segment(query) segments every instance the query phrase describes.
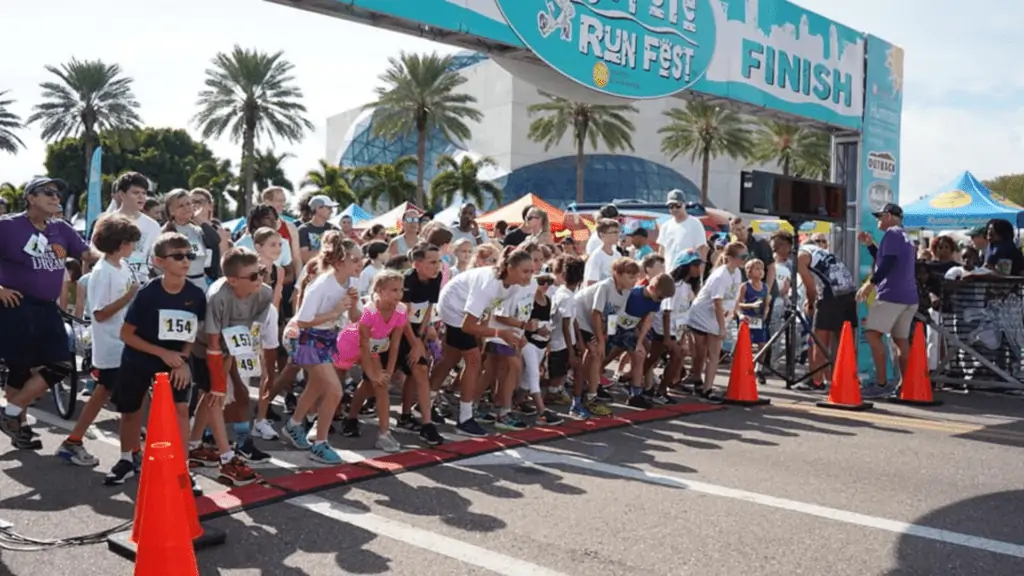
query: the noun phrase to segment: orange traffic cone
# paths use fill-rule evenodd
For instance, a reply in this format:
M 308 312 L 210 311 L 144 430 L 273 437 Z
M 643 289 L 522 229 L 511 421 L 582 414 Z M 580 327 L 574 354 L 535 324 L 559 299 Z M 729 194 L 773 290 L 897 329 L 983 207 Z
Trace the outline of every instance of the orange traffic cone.
M 170 442 L 151 442 L 147 447 L 144 457 L 145 474 L 152 476 L 146 485 L 146 494 L 139 500 L 143 505 L 142 516 L 149 520 L 139 528 L 134 576 L 195 576 L 199 574 L 186 511 L 181 502 L 181 485 L 189 484 L 186 465 L 182 460 L 181 450 Z
M 865 410 L 873 408 L 873 402 L 863 402 L 857 369 L 856 354 L 852 327 L 850 322 L 845 322 L 841 336 L 838 351 L 833 369 L 832 380 L 827 401 L 816 403 L 818 407 L 857 411 Z
M 724 400 L 725 404 L 745 406 L 757 406 L 769 404 L 771 399 L 761 399 L 759 395 L 754 370 L 754 365 L 749 324 L 744 318 L 740 326 L 736 343 L 734 348 L 728 388 Z
M 929 373 L 924 325 L 918 321 L 912 338 L 909 357 L 907 361 L 906 372 L 901 379 L 900 392 L 897 398 L 889 399 L 893 402 L 923 406 L 937 406 L 943 403 L 934 399 L 933 391 Z

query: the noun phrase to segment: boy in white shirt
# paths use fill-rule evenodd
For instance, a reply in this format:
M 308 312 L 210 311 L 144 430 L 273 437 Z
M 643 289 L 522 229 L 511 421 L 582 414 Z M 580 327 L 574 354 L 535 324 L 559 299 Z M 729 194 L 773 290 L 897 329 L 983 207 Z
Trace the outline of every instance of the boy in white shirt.
M 153 245 L 162 232 L 160 225 L 144 213 L 143 209 L 148 198 L 149 180 L 143 175 L 137 172 L 126 172 L 118 177 L 113 184 L 113 198 L 118 206 L 116 212 L 128 217 L 136 226 L 140 232 L 140 239 L 135 242 L 135 250 L 126 258 L 135 274 L 137 282 L 142 283 L 149 279 L 152 275 L 150 262 L 153 251 Z
M 95 467 L 100 461 L 83 447 L 83 438 L 87 429 L 94 421 L 102 408 L 109 400 L 115 383 L 124 345 L 120 333 L 128 306 L 140 286 L 124 259 L 131 255 L 141 236 L 140 230 L 128 217 L 118 214 L 109 214 L 100 219 L 95 228 L 91 243 L 105 256 L 93 268 L 88 285 L 88 294 L 81 294 L 77 297 L 90 303 L 92 350 L 92 364 L 99 372 L 98 385 L 83 410 L 73 430 L 58 449 L 57 456 L 77 466 Z
M 601 248 L 589 254 L 586 263 L 584 274 L 585 285 L 588 286 L 612 277 L 612 265 L 619 256 L 615 249 L 620 233 L 620 226 L 617 221 L 610 219 L 603 219 L 598 222 L 596 232 L 602 243 Z

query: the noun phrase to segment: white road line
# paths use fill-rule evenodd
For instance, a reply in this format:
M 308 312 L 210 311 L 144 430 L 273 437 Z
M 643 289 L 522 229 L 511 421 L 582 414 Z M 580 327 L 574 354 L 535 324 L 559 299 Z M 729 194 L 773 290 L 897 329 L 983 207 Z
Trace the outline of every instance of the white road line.
M 697 481 L 589 460 L 575 456 L 528 448 L 516 450 L 523 464 L 557 474 L 564 474 L 561 470 L 547 468 L 542 465 L 556 463 L 567 466 L 669 487 L 686 489 L 705 494 L 727 498 L 864 527 L 952 544 L 1018 558 L 1024 558 L 1024 545 L 1006 542 L 884 518 L 731 488 L 719 485 Z M 507 455 L 513 451 L 501 453 Z M 463 465 L 469 464 L 468 459 Z
M 346 523 L 384 537 L 506 576 L 568 576 L 563 573 L 548 569 L 533 563 L 521 560 L 468 543 L 391 519 L 314 496 L 302 496 L 288 501 L 292 505 L 314 512 L 337 521 Z

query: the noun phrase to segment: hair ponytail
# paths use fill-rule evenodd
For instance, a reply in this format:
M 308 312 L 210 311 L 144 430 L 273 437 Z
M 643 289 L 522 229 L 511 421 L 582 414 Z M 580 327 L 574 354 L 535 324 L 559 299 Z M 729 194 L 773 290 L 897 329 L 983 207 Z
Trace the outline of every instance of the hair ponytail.
M 532 255 L 529 251 L 518 249 L 514 246 L 506 246 L 499 255 L 498 261 L 495 267 L 495 275 L 498 279 L 503 280 L 507 277 L 509 268 L 516 266 L 527 260 L 532 261 Z

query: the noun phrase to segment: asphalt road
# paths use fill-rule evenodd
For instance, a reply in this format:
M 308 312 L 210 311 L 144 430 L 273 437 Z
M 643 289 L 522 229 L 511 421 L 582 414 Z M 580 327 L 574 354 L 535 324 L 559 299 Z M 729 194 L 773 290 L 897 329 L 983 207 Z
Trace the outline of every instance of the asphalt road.
M 771 406 L 751 409 L 734 408 L 593 434 L 524 449 L 478 457 L 318 493 L 211 521 L 229 534 L 227 545 L 199 553 L 200 574 L 297 576 L 346 574 L 667 575 L 735 576 L 1024 575 L 1024 420 L 1024 400 L 1016 397 L 942 395 L 946 405 L 923 410 L 882 404 L 870 413 L 841 413 L 814 408 L 812 396 L 786 392 L 770 381 Z M 68 425 L 47 412 L 49 398 L 33 410 L 46 447 L 42 454 L 0 450 L 0 518 L 14 523 L 17 532 L 45 539 L 81 535 L 113 526 L 132 516 L 135 484 L 113 489 L 102 485 L 102 475 L 118 454 L 113 442 L 114 415 L 101 415 L 100 436 L 87 444 L 104 463 L 93 471 L 64 464 L 51 455 Z M 0 575 L 131 574 L 132 566 L 100 545 L 35 552 L 0 552 Z M 263 472 L 274 476 L 313 466 L 303 455 L 273 443 L 262 443 L 276 458 Z M 350 460 L 372 456 L 373 433 L 357 440 L 334 440 Z M 211 480 L 202 481 L 207 491 L 225 489 Z M 414 447 L 413 436 L 398 437 Z

